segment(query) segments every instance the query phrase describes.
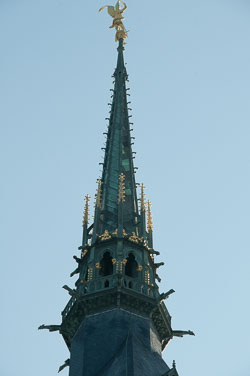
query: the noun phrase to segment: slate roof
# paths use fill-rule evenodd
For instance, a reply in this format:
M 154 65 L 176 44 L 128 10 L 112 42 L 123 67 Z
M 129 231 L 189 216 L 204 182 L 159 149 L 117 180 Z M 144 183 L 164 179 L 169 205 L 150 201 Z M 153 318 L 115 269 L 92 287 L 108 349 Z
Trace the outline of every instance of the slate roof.
M 150 320 L 120 309 L 114 309 L 114 310 L 90 316 L 84 320 L 72 342 L 71 351 L 70 376 L 160 376 L 165 375 L 169 368 L 163 360 L 161 356 L 161 344 L 151 324 Z

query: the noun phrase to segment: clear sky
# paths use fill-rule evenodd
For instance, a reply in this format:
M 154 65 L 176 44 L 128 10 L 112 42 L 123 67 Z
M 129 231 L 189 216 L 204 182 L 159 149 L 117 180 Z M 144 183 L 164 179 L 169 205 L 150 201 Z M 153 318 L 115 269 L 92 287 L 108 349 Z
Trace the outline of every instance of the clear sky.
M 162 292 L 173 287 L 177 292 L 166 302 L 173 319 L 173 329 L 194 330 L 196 336 L 173 340 L 164 352 L 164 358 L 170 365 L 175 358 L 180 376 L 250 375 L 250 345 L 249 334 L 250 240 L 249 236 L 250 208 L 249 94 L 250 80 L 250 0 L 170 0 L 150 1 L 128 0 L 125 24 L 130 31 L 125 53 L 130 82 L 136 153 L 137 181 L 146 184 L 148 198 L 152 201 L 155 248 L 161 252 L 156 262 L 166 261 L 160 271 Z M 68 276 L 75 268 L 73 256 L 81 242 L 81 222 L 84 194 L 89 193 L 93 199 L 103 156 L 104 135 L 113 70 L 116 64 L 116 48 L 113 31 L 108 29 L 112 19 L 105 13 L 96 12 L 107 0 L 0 0 L 0 94 L 1 212 L 1 351 L 0 376 L 33 376 L 56 375 L 58 367 L 68 358 L 68 350 L 58 333 L 37 332 L 39 324 L 60 324 L 60 314 L 70 296 L 61 288 L 65 283 L 73 287 L 74 281 Z

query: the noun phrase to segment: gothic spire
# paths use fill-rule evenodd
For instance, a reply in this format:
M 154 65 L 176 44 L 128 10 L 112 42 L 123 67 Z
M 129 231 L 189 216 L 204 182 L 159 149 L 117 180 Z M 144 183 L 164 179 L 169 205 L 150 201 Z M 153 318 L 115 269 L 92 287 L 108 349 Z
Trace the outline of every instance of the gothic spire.
M 114 79 L 113 100 L 112 100 L 107 137 L 102 177 L 102 200 L 101 211 L 98 226 L 102 234 L 106 229 L 110 232 L 115 231 L 118 227 L 118 220 L 119 204 L 117 199 L 119 194 L 119 177 L 124 174 L 125 194 L 124 201 L 122 204 L 122 220 L 124 228 L 128 233 L 138 233 L 138 210 L 135 178 L 132 153 L 130 130 L 130 126 L 127 99 L 127 93 L 126 82 L 128 78 L 127 72 L 124 64 L 123 49 L 123 39 L 119 39 L 117 66 L 113 75 Z
M 85 200 L 85 204 L 83 218 L 82 224 L 83 230 L 83 234 L 82 245 L 83 247 L 87 244 L 88 240 L 88 233 L 89 215 L 89 208 L 90 196 L 88 195 L 86 195 L 84 199 Z
M 113 375 L 122 376 L 126 367 L 126 374 L 133 376 L 140 374 L 144 376 L 154 375 L 171 376 L 178 376 L 175 365 L 170 369 L 159 354 L 174 336 L 181 337 L 186 334 L 195 335 L 192 331 L 173 330 L 171 326 L 171 317 L 163 301 L 173 293 L 173 289 L 160 294 L 156 279 L 161 282 L 156 270 L 165 263 L 154 263 L 154 255 L 160 255 L 153 248 L 153 225 L 150 201 L 145 204 L 144 184 L 141 185 L 140 214 L 138 208 L 131 142 L 126 83 L 128 77 L 124 63 L 123 46 L 127 33 L 122 21 L 126 5 L 122 0 L 118 0 L 115 6 L 104 6 L 100 10 L 106 8 L 113 19 L 111 27 L 116 29 L 116 40 L 119 41 L 117 65 L 114 74 L 114 85 L 104 158 L 102 177 L 99 181 L 95 202 L 94 223 L 89 226 L 89 205 L 90 197 L 86 195 L 83 222 L 83 239 L 80 247 L 81 257 L 73 256 L 78 265 L 70 276 L 80 273 L 73 290 L 65 284 L 63 288 L 70 294 L 70 299 L 62 313 L 62 325 L 42 325 L 38 328 L 53 331 L 60 331 L 70 351 L 70 358 L 59 368 L 59 372 L 69 365 L 69 376 Z M 147 213 L 147 230 L 146 227 L 146 211 Z
M 151 203 L 148 199 L 147 206 L 148 206 L 147 211 L 147 226 L 148 240 L 148 244 L 150 248 L 153 248 L 153 223 L 152 216 Z

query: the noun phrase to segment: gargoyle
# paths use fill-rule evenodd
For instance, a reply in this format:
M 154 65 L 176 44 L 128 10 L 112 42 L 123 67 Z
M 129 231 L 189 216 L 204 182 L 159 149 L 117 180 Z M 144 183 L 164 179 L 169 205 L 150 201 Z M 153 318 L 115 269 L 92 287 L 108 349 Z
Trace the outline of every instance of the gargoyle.
M 160 301 L 167 299 L 171 294 L 175 293 L 175 290 L 171 289 L 168 291 L 168 292 L 160 294 Z
M 149 249 L 149 253 L 152 254 L 156 255 L 160 255 L 160 252 L 158 251 L 152 250 L 154 249 Z
M 60 325 L 42 325 L 38 327 L 38 330 L 48 329 L 50 332 L 59 331 L 60 331 L 61 327 Z
M 59 367 L 58 373 L 62 371 L 64 368 L 68 367 L 70 363 L 70 359 L 67 359 L 62 366 Z
M 68 290 L 69 295 L 71 295 L 73 297 L 79 298 L 79 296 L 76 290 L 74 289 L 69 288 L 67 285 L 64 285 L 62 288 L 66 290 L 67 292 Z
M 157 273 L 155 273 L 155 278 L 159 281 L 157 282 L 161 282 L 161 279 Z
M 76 256 L 74 255 L 73 257 L 78 264 L 80 264 L 82 260 Z
M 77 267 L 70 275 L 70 277 L 73 277 L 74 275 L 79 273 L 80 271 L 80 267 Z
M 154 265 L 156 269 L 159 268 L 159 267 L 164 265 L 166 263 L 162 262 L 159 262 L 161 263 L 154 263 Z
M 173 330 L 175 331 L 172 331 L 173 336 L 179 337 L 183 337 L 185 335 L 190 335 L 195 336 L 194 332 L 189 330 L 187 331 Z

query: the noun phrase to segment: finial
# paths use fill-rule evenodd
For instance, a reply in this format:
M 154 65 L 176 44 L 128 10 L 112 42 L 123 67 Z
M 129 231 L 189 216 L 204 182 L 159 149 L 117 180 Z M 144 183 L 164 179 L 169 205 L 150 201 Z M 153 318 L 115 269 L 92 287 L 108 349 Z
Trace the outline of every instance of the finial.
M 118 199 L 118 205 L 121 201 L 124 202 L 125 202 L 125 176 L 122 172 L 119 177 L 119 182 Z
M 145 187 L 143 183 L 141 185 L 141 196 L 140 200 L 141 206 L 141 212 L 146 210 L 145 203 Z
M 102 190 L 101 192 L 102 180 L 100 179 L 97 180 L 98 186 L 96 196 L 95 207 L 101 208 L 101 202 Z
M 107 8 L 108 14 L 113 18 L 113 22 L 110 28 L 115 28 L 116 32 L 115 41 L 119 41 L 121 39 L 125 40 L 127 37 L 127 32 L 122 21 L 124 19 L 123 14 L 126 9 L 127 9 L 127 5 L 121 0 L 118 0 L 115 6 L 103 6 L 103 7 L 99 9 L 99 12 L 106 8 Z
M 151 208 L 151 203 L 148 199 L 147 206 L 148 206 L 147 215 L 147 231 L 149 232 L 151 231 L 152 233 L 153 229 L 152 213 Z
M 89 208 L 90 196 L 88 195 L 86 195 L 84 199 L 85 200 L 85 204 L 84 211 L 83 220 L 82 224 L 83 226 L 86 225 L 88 226 L 89 220 Z
M 176 363 L 174 359 L 173 361 L 172 366 L 175 370 L 176 368 Z

